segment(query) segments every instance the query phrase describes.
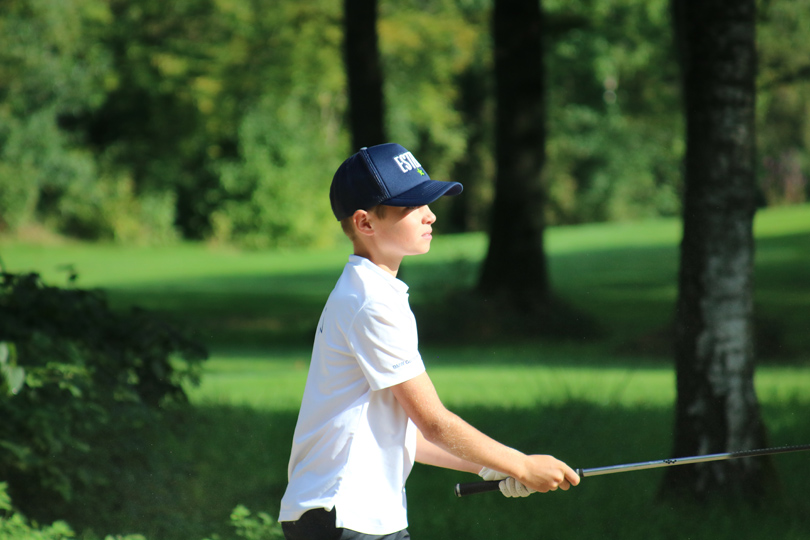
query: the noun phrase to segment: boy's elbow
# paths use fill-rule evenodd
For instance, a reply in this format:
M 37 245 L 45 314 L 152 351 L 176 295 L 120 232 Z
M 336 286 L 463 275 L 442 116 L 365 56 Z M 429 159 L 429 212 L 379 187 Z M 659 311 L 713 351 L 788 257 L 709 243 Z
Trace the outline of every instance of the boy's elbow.
M 423 436 L 428 442 L 441 446 L 446 445 L 449 435 L 452 431 L 452 423 L 456 416 L 445 409 L 430 415 L 420 418 L 420 420 L 415 422 Z
M 428 422 L 418 426 L 424 438 L 429 442 L 435 444 L 441 440 L 442 434 L 444 431 L 439 423 L 433 422 Z

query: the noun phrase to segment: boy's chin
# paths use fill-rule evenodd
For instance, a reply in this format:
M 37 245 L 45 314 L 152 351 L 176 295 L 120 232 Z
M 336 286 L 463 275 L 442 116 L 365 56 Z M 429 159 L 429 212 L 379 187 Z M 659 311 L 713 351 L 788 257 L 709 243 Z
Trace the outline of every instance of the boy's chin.
M 428 242 L 426 245 L 422 246 L 411 251 L 410 255 L 412 256 L 419 255 L 427 254 L 429 252 L 430 248 L 430 244 Z

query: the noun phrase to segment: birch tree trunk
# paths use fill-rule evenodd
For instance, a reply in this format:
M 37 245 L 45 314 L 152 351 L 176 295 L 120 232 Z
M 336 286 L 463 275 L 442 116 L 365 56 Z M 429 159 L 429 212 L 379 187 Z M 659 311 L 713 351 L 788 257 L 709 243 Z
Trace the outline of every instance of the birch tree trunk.
M 755 211 L 755 0 L 673 0 L 674 23 L 681 54 L 686 122 L 685 192 L 676 324 L 676 344 L 677 398 L 673 457 L 746 450 L 765 446 L 764 428 L 754 387 L 753 310 L 753 219 Z M 759 458 L 723 461 L 667 470 L 661 494 L 677 493 L 700 497 L 714 493 L 755 498 L 763 493 L 767 461 Z

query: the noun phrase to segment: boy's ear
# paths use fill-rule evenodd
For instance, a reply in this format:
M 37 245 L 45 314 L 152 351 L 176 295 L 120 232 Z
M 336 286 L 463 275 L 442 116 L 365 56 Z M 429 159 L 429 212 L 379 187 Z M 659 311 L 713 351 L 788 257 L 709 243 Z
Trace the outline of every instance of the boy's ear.
M 371 236 L 374 232 L 370 219 L 370 214 L 365 210 L 356 210 L 352 217 L 355 229 L 358 233 L 367 236 Z

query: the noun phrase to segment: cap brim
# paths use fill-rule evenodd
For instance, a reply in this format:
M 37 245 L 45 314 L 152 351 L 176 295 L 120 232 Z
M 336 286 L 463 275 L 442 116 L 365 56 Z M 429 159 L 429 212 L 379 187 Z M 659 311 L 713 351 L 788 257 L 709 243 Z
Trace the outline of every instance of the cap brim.
M 420 206 L 432 203 L 444 195 L 451 196 L 460 194 L 463 190 L 463 185 L 457 182 L 452 182 L 432 180 L 426 180 L 426 181 L 407 191 L 380 203 L 389 206 Z

